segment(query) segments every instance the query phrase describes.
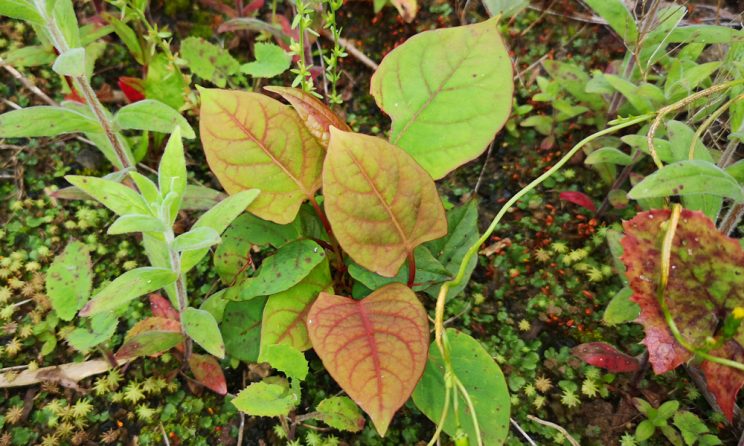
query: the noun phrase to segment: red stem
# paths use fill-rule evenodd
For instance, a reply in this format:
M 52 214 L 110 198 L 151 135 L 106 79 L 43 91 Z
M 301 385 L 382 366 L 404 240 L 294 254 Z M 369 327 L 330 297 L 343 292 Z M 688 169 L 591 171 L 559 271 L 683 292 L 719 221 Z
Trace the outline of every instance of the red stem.
M 412 251 L 410 251 L 407 256 L 408 270 L 409 272 L 407 286 L 412 289 L 414 284 L 416 273 L 416 265 L 415 258 Z

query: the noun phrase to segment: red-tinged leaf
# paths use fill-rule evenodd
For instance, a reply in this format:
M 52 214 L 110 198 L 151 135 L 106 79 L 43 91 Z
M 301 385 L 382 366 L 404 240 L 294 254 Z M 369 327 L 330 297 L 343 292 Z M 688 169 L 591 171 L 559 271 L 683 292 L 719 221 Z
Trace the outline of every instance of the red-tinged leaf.
M 346 392 L 370 417 L 379 433 L 384 435 L 394 414 L 409 398 L 423 372 L 427 359 L 429 334 L 427 313 L 412 290 L 396 282 L 377 290 L 361 301 L 325 293 L 321 293 L 309 312 L 307 323 L 308 333 L 314 348 L 329 373 Z
M 720 336 L 719 330 L 727 316 L 744 301 L 744 253 L 739 242 L 720 233 L 713 222 L 702 213 L 682 209 L 672 246 L 670 261 L 670 273 L 665 295 L 667 306 L 681 334 L 690 345 L 704 347 L 708 338 Z M 653 210 L 638 214 L 635 218 L 624 223 L 626 235 L 622 241 L 624 253 L 622 257 L 633 294 L 632 299 L 642 308 L 637 321 L 643 325 L 646 335 L 643 341 L 649 351 L 649 359 L 656 374 L 668 372 L 691 358 L 691 353 L 677 343 L 664 318 L 656 297 L 660 271 L 660 250 L 670 212 L 666 210 Z M 703 369 L 711 372 L 705 376 L 709 387 L 718 400 L 726 415 L 730 416 L 732 411 L 730 403 L 744 380 L 743 372 L 703 362 Z M 726 346 L 715 352 L 725 358 L 741 361 L 744 342 L 744 328 L 740 328 Z
M 263 320 L 261 326 L 261 349 L 268 345 L 279 344 L 287 344 L 300 351 L 309 350 L 312 346 L 307 334 L 306 321 L 307 315 L 313 303 L 321 291 L 332 292 L 332 282 L 327 258 L 318 265 L 300 282 L 287 290 L 270 296 L 263 311 Z
M 159 354 L 179 345 L 183 340 L 180 322 L 160 317 L 150 317 L 139 322 L 127 333 L 124 343 L 116 353 L 114 357 L 118 360 L 128 359 L 143 356 L 150 356 Z
M 574 191 L 564 191 L 559 194 L 559 198 L 564 201 L 567 201 L 585 208 L 593 212 L 596 212 L 596 206 L 592 199 L 583 193 Z
M 339 243 L 355 262 L 369 270 L 386 277 L 394 277 L 405 260 L 419 244 L 447 235 L 447 222 L 442 204 L 433 181 L 427 172 L 406 152 L 379 138 L 331 128 L 331 138 L 323 169 L 323 187 L 326 213 Z
M 323 147 L 327 148 L 330 138 L 330 127 L 332 126 L 344 131 L 349 131 L 351 130 L 346 123 L 329 108 L 316 98 L 300 89 L 274 86 L 263 88 L 281 96 L 291 104 L 302 120 L 310 132 Z
M 621 352 L 611 345 L 603 342 L 592 342 L 579 345 L 572 349 L 573 354 L 589 364 L 609 371 L 615 373 L 625 373 L 638 371 L 640 367 L 638 360 L 636 358 Z
M 144 82 L 142 79 L 131 77 L 119 77 L 118 81 L 117 83 L 125 96 L 130 103 L 136 102 L 145 99 L 145 89 Z
M 150 306 L 153 316 L 179 321 L 180 320 L 180 316 L 177 310 L 172 305 L 169 300 L 163 297 L 162 295 L 153 293 L 149 295 Z
M 701 366 L 701 369 L 705 375 L 708 389 L 714 396 L 723 413 L 730 422 L 733 418 L 733 416 L 737 395 L 744 385 L 744 374 L 730 367 L 708 361 L 704 361 Z M 708 352 L 714 356 L 725 357 L 734 360 L 740 363 L 744 363 L 744 350 L 740 344 L 732 341 L 728 341 L 721 348 Z
M 261 94 L 213 89 L 200 89 L 201 97 L 200 134 L 206 156 L 211 169 L 228 193 L 233 194 L 244 190 L 256 188 L 261 190 L 261 194 L 249 205 L 248 210 L 257 216 L 280 224 L 286 224 L 294 220 L 303 201 L 314 196 L 321 183 L 320 177 L 323 158 L 323 149 L 302 123 L 298 115 L 290 108 L 278 101 Z
M 210 355 L 192 354 L 189 359 L 189 365 L 197 381 L 218 394 L 223 395 L 227 394 L 227 386 L 224 374 L 216 358 Z
M 72 92 L 64 96 L 65 101 L 69 101 L 76 102 L 82 104 L 86 104 L 86 103 L 85 99 L 81 97 L 77 91 L 78 90 L 73 90 Z
M 263 0 L 252 0 L 250 3 L 243 8 L 243 14 L 242 14 L 244 17 L 253 15 L 253 13 L 259 10 L 264 5 L 265 1 Z

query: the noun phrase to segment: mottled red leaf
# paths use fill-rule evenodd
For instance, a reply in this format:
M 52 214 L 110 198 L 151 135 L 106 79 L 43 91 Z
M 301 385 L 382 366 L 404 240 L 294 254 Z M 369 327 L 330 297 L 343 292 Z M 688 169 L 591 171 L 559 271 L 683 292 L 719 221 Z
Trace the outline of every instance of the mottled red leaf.
M 194 375 L 195 379 L 206 387 L 221 395 L 227 394 L 227 386 L 224 374 L 216 358 L 210 355 L 192 354 L 189 359 L 189 365 Z
M 291 104 L 302 120 L 309 131 L 324 148 L 327 148 L 330 138 L 330 133 L 329 128 L 332 126 L 345 131 L 351 130 L 346 123 L 329 108 L 316 98 L 302 89 L 273 86 L 263 88 L 281 96 Z
M 636 358 L 621 352 L 611 345 L 603 342 L 593 342 L 581 344 L 572 349 L 572 353 L 589 364 L 597 367 L 602 368 L 614 373 L 631 372 L 637 371 L 640 367 L 638 360 Z
M 180 320 L 180 316 L 177 310 L 172 305 L 168 299 L 159 294 L 154 293 L 149 295 L 149 300 L 151 309 L 153 316 L 179 321 Z
M 585 208 L 593 212 L 596 212 L 596 206 L 592 199 L 583 193 L 574 191 L 564 191 L 559 194 L 559 198 L 564 201 L 567 201 Z
M 228 193 L 232 194 L 252 188 L 260 189 L 261 193 L 248 207 L 248 211 L 261 218 L 285 225 L 294 219 L 303 201 L 313 197 L 321 184 L 321 170 L 323 159 L 323 149 L 302 123 L 298 115 L 289 107 L 267 96 L 261 94 L 213 89 L 200 89 L 201 97 L 200 124 L 200 136 L 210 168 Z
M 340 130 L 332 128 L 330 142 L 323 169 L 323 187 L 326 213 L 339 243 L 354 261 L 363 267 L 386 277 L 394 277 L 407 257 L 412 254 L 415 247 L 424 242 L 437 239 L 447 234 L 447 222 L 442 204 L 433 181 L 427 172 L 409 155 L 399 148 L 379 138 Z
M 701 212 L 682 210 L 671 249 L 669 281 L 665 293 L 667 306 L 681 334 L 690 345 L 704 347 L 708 338 L 719 336 L 722 323 L 733 310 L 744 303 L 744 252 L 737 240 L 725 236 L 717 230 L 714 223 Z M 624 253 L 622 257 L 633 294 L 632 299 L 639 304 L 641 311 L 637 321 L 644 326 L 646 336 L 643 341 L 649 352 L 649 359 L 656 374 L 668 372 L 691 358 L 692 354 L 676 342 L 664 318 L 656 296 L 660 272 L 660 254 L 662 241 L 670 214 L 667 209 L 643 212 L 624 224 L 626 235 L 622 241 Z M 710 390 L 716 397 L 725 415 L 731 418 L 735 396 L 744 379 L 744 373 L 733 369 L 704 362 L 702 368 L 707 371 L 706 378 Z M 722 348 L 712 354 L 739 361 L 743 358 L 744 329 L 740 328 L 734 337 Z
M 309 312 L 307 322 L 308 332 L 313 346 L 329 373 L 346 392 L 370 416 L 379 434 L 384 435 L 394 414 L 409 398 L 422 374 L 426 363 L 429 335 L 427 313 L 414 293 L 402 284 L 394 283 L 379 289 L 362 300 L 358 300 L 325 293 L 321 293 Z

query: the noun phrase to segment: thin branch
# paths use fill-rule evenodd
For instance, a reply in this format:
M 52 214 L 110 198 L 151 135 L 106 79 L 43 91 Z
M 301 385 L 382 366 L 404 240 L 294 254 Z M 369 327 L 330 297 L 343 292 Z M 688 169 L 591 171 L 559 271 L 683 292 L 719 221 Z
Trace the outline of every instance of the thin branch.
M 537 445 L 534 441 L 521 427 L 513 418 L 509 418 L 511 423 L 517 430 L 527 441 L 531 446 L 537 446 Z
M 375 62 L 367 56 L 359 49 L 352 43 L 348 40 L 344 38 L 339 38 L 338 42 L 347 52 L 358 60 L 363 64 L 370 68 L 374 71 L 379 67 L 379 64 Z M 328 30 L 322 29 L 320 31 L 320 35 L 327 39 L 333 40 L 332 34 Z
M 0 65 L 7 71 L 19 82 L 25 87 L 37 96 L 43 101 L 49 105 L 53 106 L 57 106 L 58 104 L 41 90 L 34 84 L 29 80 L 24 77 L 20 72 L 10 65 L 8 65 L 0 56 Z
M 527 415 L 527 418 L 537 423 L 554 429 L 559 431 L 569 442 L 573 446 L 580 446 L 580 444 L 570 435 L 566 429 L 559 425 L 536 417 L 531 415 Z

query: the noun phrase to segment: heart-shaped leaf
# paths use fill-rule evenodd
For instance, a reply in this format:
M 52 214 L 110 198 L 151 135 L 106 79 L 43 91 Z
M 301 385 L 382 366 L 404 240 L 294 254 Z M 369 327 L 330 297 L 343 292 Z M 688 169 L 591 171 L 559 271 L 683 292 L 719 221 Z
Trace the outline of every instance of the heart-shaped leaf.
M 429 338 L 428 321 L 426 311 L 410 289 L 400 284 L 390 284 L 376 291 L 361 301 L 325 293 L 321 293 L 308 314 L 307 326 L 312 345 L 330 374 L 347 393 L 371 418 L 378 432 L 384 435 L 394 414 L 410 396 L 425 367 Z
M 55 258 L 46 275 L 46 290 L 54 310 L 62 320 L 70 321 L 89 299 L 92 286 L 92 267 L 88 249 L 85 244 L 78 241 L 72 241 L 67 245 L 62 253 Z
M 408 152 L 437 180 L 455 168 L 479 156 L 507 120 L 511 109 L 513 88 L 511 63 L 505 46 L 499 34 L 498 17 L 478 24 L 428 31 L 416 35 L 387 55 L 372 78 L 371 91 L 377 103 L 392 119 L 390 141 Z
M 196 380 L 208 388 L 221 395 L 227 394 L 227 386 L 224 374 L 218 362 L 213 356 L 197 354 L 192 354 L 189 359 L 189 366 L 193 373 Z
M 248 207 L 249 211 L 262 218 L 281 224 L 289 223 L 295 218 L 302 202 L 313 198 L 320 185 L 323 150 L 293 110 L 277 101 L 261 94 L 211 89 L 201 89 L 200 135 L 209 166 L 227 192 L 231 194 L 254 187 L 261 190 L 260 196 Z
M 310 94 L 305 92 L 301 89 L 275 86 L 265 87 L 263 88 L 281 96 L 291 104 L 310 132 L 325 149 L 328 146 L 330 138 L 330 127 L 332 126 L 345 131 L 351 130 L 345 122 L 329 108 L 319 100 Z
M 328 262 L 325 260 L 318 265 L 301 281 L 290 289 L 270 296 L 263 311 L 263 321 L 261 325 L 261 349 L 271 344 L 287 344 L 300 351 L 309 350 L 312 346 L 308 337 L 306 325 L 306 318 L 311 306 L 321 291 L 332 292 L 332 282 Z
M 323 170 L 323 188 L 325 196 L 325 209 L 335 235 L 344 250 L 362 267 L 387 277 L 394 277 L 407 256 L 412 255 L 414 248 L 424 242 L 444 236 L 447 232 L 447 223 L 443 207 L 434 183 L 430 176 L 405 152 L 381 139 L 351 132 L 345 132 L 332 128 L 330 142 Z
M 720 336 L 723 323 L 744 300 L 744 251 L 738 241 L 720 234 L 713 222 L 702 213 L 683 209 L 675 233 L 671 249 L 669 278 L 664 297 L 670 312 L 681 334 L 690 345 L 701 348 L 707 346 L 707 338 Z M 670 210 L 653 210 L 640 213 L 633 219 L 624 223 L 626 235 L 622 240 L 623 257 L 634 301 L 639 304 L 641 311 L 637 321 L 644 326 L 645 336 L 643 342 L 648 348 L 650 361 L 656 374 L 662 374 L 674 369 L 690 359 L 692 354 L 676 341 L 663 315 L 657 296 L 660 272 L 660 251 Z M 702 365 L 709 389 L 715 396 L 723 412 L 730 420 L 733 415 L 734 396 L 744 384 L 744 372 L 704 361 Z M 737 361 L 744 361 L 744 327 L 740 327 L 723 346 L 709 353 Z
M 284 416 L 288 415 L 291 410 L 298 405 L 300 401 L 298 388 L 294 386 L 290 387 L 286 380 L 280 379 L 268 379 L 276 377 L 269 377 L 265 381 L 253 383 L 240 392 L 235 399 L 232 400 L 233 405 L 241 411 L 253 416 L 265 416 L 269 417 Z
M 323 400 L 319 403 L 316 409 L 320 415 L 319 418 L 328 425 L 336 429 L 352 432 L 357 432 L 364 428 L 365 419 L 358 407 L 349 397 L 339 396 L 337 397 L 330 397 Z

